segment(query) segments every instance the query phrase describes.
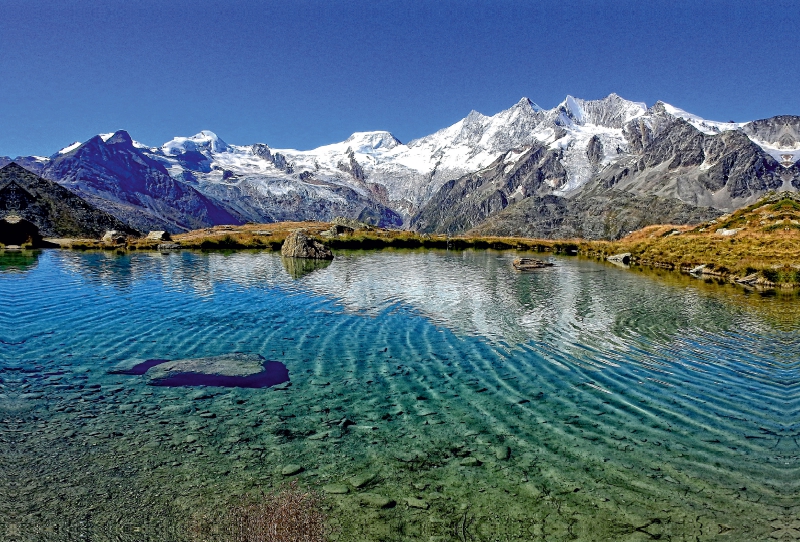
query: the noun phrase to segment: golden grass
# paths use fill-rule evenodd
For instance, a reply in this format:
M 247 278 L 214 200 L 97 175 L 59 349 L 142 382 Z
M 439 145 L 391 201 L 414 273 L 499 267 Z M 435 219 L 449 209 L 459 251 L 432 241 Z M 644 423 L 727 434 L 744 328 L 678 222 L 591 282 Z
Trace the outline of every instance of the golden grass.
M 800 204 L 794 195 L 785 194 L 765 198 L 756 203 L 714 221 L 696 226 L 651 226 L 638 231 L 618 241 L 592 243 L 587 253 L 602 257 L 617 253 L 630 252 L 635 263 L 654 266 L 685 269 L 704 264 L 711 273 L 736 279 L 759 274 L 764 284 L 794 285 L 800 282 Z M 736 230 L 733 235 L 722 235 L 726 231 Z

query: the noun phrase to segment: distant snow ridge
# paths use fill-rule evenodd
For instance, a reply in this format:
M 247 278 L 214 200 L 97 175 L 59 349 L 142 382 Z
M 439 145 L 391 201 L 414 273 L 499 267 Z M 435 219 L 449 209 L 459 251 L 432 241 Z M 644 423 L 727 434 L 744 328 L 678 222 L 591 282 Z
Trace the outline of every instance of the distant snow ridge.
M 788 171 L 800 161 L 800 117 L 787 116 L 743 123 L 709 121 L 661 101 L 650 107 L 612 94 L 599 100 L 584 100 L 569 95 L 553 109 L 544 109 L 527 98 L 489 117 L 474 110 L 461 120 L 430 135 L 403 144 L 388 131 L 355 132 L 345 140 L 309 150 L 274 148 L 264 143 L 231 146 L 209 129 L 188 137 L 176 137 L 154 149 L 130 140 L 137 153 L 163 168 L 175 182 L 185 183 L 244 219 L 260 221 L 303 218 L 329 219 L 340 213 L 391 224 L 408 220 L 438 193 L 447 182 L 472 173 L 484 171 L 501 158 L 503 171 L 510 175 L 532 149 L 540 149 L 557 162 L 560 175 L 543 175 L 551 195 L 569 197 L 580 192 L 591 180 L 606 176 L 612 185 L 624 172 L 649 166 L 641 161 L 646 148 L 676 126 L 688 128 L 690 136 L 747 137 Z M 48 161 L 57 161 L 81 151 L 90 142 L 71 144 L 47 159 L 28 157 L 27 163 L 44 170 Z M 709 171 L 721 162 L 710 146 L 698 161 L 700 170 Z M 92 138 L 112 144 L 120 131 Z M 528 197 L 528 192 L 518 190 L 510 196 L 512 203 Z M 658 179 L 664 179 L 664 171 L 654 171 L 651 181 L 654 194 Z M 701 200 L 690 194 L 684 196 L 694 204 Z M 119 195 L 119 205 L 127 205 L 124 193 Z M 679 164 L 692 162 L 680 159 Z
M 544 145 L 561 153 L 561 161 L 568 173 L 566 183 L 556 188 L 556 194 L 568 194 L 581 188 L 599 170 L 627 155 L 630 149 L 623 128 L 632 121 L 640 118 L 647 124 L 655 122 L 648 115 L 654 114 L 644 103 L 630 101 L 614 94 L 598 100 L 584 100 L 570 96 L 551 110 L 543 109 L 525 97 L 510 108 L 489 117 L 473 110 L 462 120 L 433 134 L 403 144 L 388 131 L 356 132 L 344 141 L 306 151 L 272 148 L 262 144 L 243 146 L 229 145 L 211 131 L 205 130 L 191 137 L 176 137 L 154 152 L 165 164 L 172 175 L 183 179 L 188 177 L 198 183 L 245 183 L 251 192 L 284 194 L 294 186 L 320 186 L 320 182 L 350 187 L 366 197 L 375 196 L 375 185 L 383 186 L 385 203 L 408 217 L 447 181 L 469 172 L 481 170 L 507 151 L 537 145 Z M 685 120 L 705 134 L 744 129 L 750 123 L 726 123 L 706 120 L 660 101 L 654 108 L 673 117 Z M 751 134 L 750 138 L 777 159 L 788 151 Z M 208 160 L 204 166 L 189 159 L 188 153 L 200 153 Z M 800 158 L 800 144 L 789 151 Z M 358 164 L 357 169 L 347 166 L 352 158 Z M 354 178 L 353 171 L 362 172 Z

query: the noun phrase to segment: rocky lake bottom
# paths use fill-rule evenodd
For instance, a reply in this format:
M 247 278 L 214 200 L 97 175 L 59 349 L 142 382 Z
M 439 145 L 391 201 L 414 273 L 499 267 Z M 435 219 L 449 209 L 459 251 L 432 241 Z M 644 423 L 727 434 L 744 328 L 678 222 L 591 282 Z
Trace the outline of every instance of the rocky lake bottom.
M 224 512 L 244 496 L 277 491 L 291 481 L 320 492 L 333 540 L 711 540 L 800 540 L 800 410 L 798 406 L 800 319 L 797 297 L 761 294 L 663 273 L 658 275 L 572 258 L 552 258 L 554 267 L 521 274 L 512 268 L 515 251 L 415 251 L 339 252 L 330 264 L 288 262 L 272 252 L 114 254 L 49 250 L 0 254 L 0 538 L 14 541 L 77 540 L 198 541 L 197 522 Z M 157 385 L 147 376 L 166 360 L 204 359 L 236 353 L 263 357 L 265 371 L 288 370 L 267 387 L 227 385 Z

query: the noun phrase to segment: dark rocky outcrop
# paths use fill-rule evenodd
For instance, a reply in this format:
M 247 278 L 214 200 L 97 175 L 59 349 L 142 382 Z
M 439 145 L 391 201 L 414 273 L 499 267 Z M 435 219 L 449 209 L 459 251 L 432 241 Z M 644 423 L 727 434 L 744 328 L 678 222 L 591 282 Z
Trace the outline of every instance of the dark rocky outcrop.
M 601 141 L 599 137 L 596 135 L 589 140 L 587 147 L 587 156 L 591 164 L 598 166 L 603 159 L 604 155 L 603 146 Z
M 529 198 L 507 208 L 470 231 L 474 234 L 547 238 L 617 239 L 633 231 L 652 224 L 693 224 L 709 220 L 722 215 L 722 211 L 708 207 L 696 207 L 672 198 L 664 198 L 656 196 L 637 196 L 628 192 L 616 190 L 599 190 L 574 198 L 549 195 L 539 198 Z
M 35 224 L 24 219 L 17 215 L 8 215 L 0 220 L 0 244 L 7 246 L 29 246 L 33 248 L 42 246 L 43 240 L 38 228 Z
M 348 162 L 339 162 L 338 166 L 340 170 L 350 174 L 355 181 L 362 183 L 366 181 L 366 176 L 363 169 L 356 159 L 352 148 L 347 148 L 346 155 L 348 158 Z
M 35 225 L 42 237 L 81 237 L 98 238 L 107 230 L 114 229 L 133 235 L 138 235 L 137 231 L 108 213 L 98 209 L 79 196 L 56 183 L 38 176 L 15 163 L 11 163 L 0 170 L 0 215 L 14 214 Z
M 257 143 L 251 146 L 251 150 L 252 154 L 272 163 L 276 168 L 287 173 L 293 173 L 294 169 L 292 164 L 288 162 L 285 156 L 280 153 L 272 153 L 268 145 L 261 143 Z
M 629 191 L 638 195 L 656 195 L 674 198 L 693 205 L 710 206 L 729 211 L 750 203 L 768 191 L 780 189 L 784 184 L 784 169 L 776 160 L 748 138 L 744 131 L 732 130 L 710 135 L 705 134 L 686 121 L 668 114 L 660 102 L 648 111 L 647 116 L 636 119 L 625 126 L 624 134 L 634 155 L 632 159 L 614 165 L 600 174 L 605 184 Z
M 285 240 L 281 250 L 282 256 L 289 258 L 301 258 L 327 260 L 333 259 L 333 254 L 329 248 L 315 240 L 307 236 L 305 231 L 298 230 L 291 233 Z

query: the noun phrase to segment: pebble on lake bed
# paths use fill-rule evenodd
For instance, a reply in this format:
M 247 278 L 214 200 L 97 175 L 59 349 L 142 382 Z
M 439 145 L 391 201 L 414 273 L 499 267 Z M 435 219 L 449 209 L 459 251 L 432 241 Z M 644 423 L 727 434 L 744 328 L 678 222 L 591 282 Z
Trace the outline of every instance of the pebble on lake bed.
M 349 481 L 354 488 L 359 489 L 364 487 L 374 480 L 375 475 L 371 473 L 363 473 L 352 477 Z
M 281 474 L 284 476 L 292 476 L 298 474 L 304 470 L 302 466 L 294 464 L 290 464 L 282 467 Z
M 499 460 L 504 461 L 509 459 L 511 454 L 511 449 L 507 446 L 501 446 L 496 448 L 495 449 L 495 457 Z
M 349 493 L 349 487 L 343 484 L 330 484 L 322 487 L 323 492 L 327 494 L 333 494 L 338 495 L 345 494 Z
M 381 509 L 385 508 L 389 508 L 395 505 L 395 501 L 386 496 L 378 494 L 368 493 L 360 495 L 361 502 L 365 505 L 372 507 Z
M 429 507 L 428 503 L 424 500 L 412 497 L 407 497 L 405 500 L 409 507 L 414 508 L 420 509 L 427 510 Z

